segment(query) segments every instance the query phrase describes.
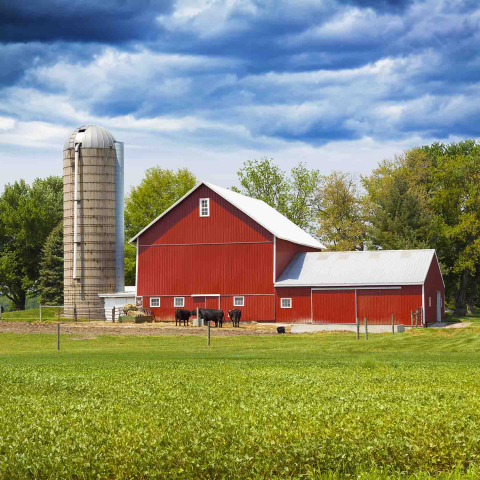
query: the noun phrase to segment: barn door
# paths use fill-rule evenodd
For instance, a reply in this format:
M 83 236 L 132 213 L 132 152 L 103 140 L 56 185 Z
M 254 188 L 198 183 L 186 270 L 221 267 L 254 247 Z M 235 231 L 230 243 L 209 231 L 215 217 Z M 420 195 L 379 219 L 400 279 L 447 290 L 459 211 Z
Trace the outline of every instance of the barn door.
M 206 302 L 205 297 L 201 296 L 197 296 L 193 297 L 193 303 L 195 311 L 198 308 L 205 308 Z
M 355 290 L 316 290 L 312 289 L 312 323 L 322 324 L 337 323 L 356 323 L 355 304 Z
M 437 291 L 436 294 L 436 320 L 437 322 L 441 322 L 442 318 L 442 307 L 441 302 L 442 304 L 441 292 Z

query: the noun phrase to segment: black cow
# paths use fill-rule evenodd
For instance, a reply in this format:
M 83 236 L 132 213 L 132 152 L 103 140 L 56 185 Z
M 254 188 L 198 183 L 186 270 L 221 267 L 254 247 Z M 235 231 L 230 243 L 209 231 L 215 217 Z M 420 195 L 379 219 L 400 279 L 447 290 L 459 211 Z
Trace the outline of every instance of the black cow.
M 199 318 L 204 320 L 205 325 L 207 321 L 215 321 L 215 327 L 223 327 L 224 316 L 224 312 L 221 310 L 209 309 L 205 309 L 199 308 Z M 196 309 L 191 312 L 192 315 L 196 315 Z
M 230 317 L 232 321 L 233 327 L 239 327 L 240 325 L 241 314 L 241 310 L 237 309 L 233 309 L 228 312 L 228 316 Z
M 191 314 L 192 313 L 188 310 L 184 309 L 176 309 L 175 314 L 175 319 L 176 325 L 180 326 L 180 325 L 183 320 L 183 324 L 185 327 L 185 322 L 188 327 L 189 325 L 189 321 Z

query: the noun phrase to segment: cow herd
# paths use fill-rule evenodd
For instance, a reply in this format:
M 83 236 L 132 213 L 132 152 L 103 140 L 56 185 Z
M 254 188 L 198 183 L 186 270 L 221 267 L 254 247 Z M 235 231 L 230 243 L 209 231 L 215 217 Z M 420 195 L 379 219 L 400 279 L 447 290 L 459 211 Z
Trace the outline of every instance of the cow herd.
M 215 327 L 223 327 L 224 320 L 224 312 L 221 310 L 199 308 L 198 313 L 199 319 L 203 320 L 205 324 L 208 322 L 215 322 Z M 188 326 L 190 317 L 197 315 L 197 310 L 176 309 L 175 314 L 175 322 L 176 326 L 180 326 L 183 321 L 183 326 Z M 228 316 L 232 321 L 233 327 L 240 327 L 241 314 L 241 310 L 237 309 L 233 309 L 228 312 Z

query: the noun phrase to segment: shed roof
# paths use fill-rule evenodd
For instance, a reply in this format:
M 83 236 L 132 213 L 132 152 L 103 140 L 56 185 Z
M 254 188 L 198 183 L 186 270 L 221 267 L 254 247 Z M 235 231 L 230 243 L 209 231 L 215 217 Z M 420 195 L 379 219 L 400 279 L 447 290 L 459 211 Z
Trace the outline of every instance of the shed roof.
M 268 231 L 278 238 L 299 244 L 319 249 L 326 249 L 322 244 L 284 216 L 261 200 L 251 198 L 207 182 L 200 182 L 183 197 L 168 209 L 130 240 L 132 242 L 184 199 L 202 185 L 206 186 L 254 220 Z
M 280 286 L 353 286 L 423 284 L 425 280 L 432 261 L 435 256 L 435 250 L 431 249 L 423 250 L 395 250 L 340 252 L 326 252 L 300 253 L 296 255 L 292 261 L 282 273 L 275 285 Z

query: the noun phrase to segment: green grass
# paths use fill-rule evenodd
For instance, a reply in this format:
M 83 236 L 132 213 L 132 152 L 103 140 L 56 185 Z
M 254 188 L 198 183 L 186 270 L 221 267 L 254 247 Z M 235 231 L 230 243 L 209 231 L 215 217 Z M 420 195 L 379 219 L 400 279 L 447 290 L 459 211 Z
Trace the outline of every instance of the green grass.
M 40 318 L 40 308 L 32 308 L 30 309 L 6 312 L 2 314 L 2 319 L 8 321 L 37 322 Z M 63 317 L 64 313 L 63 308 L 60 308 L 60 318 L 59 315 L 59 311 L 58 307 L 42 306 L 42 321 L 51 322 L 71 322 L 74 320 Z M 89 322 L 85 319 L 79 319 L 78 321 Z M 97 321 L 93 317 L 90 321 Z
M 480 479 L 480 319 L 475 316 L 473 325 L 465 329 L 422 329 L 394 336 L 369 334 L 369 340 L 357 342 L 354 335 L 339 333 L 261 337 L 213 337 L 209 348 L 204 337 L 100 337 L 80 340 L 78 336 L 62 336 L 60 353 L 56 351 L 56 335 L 0 333 L 0 478 L 213 478 L 430 479 Z

